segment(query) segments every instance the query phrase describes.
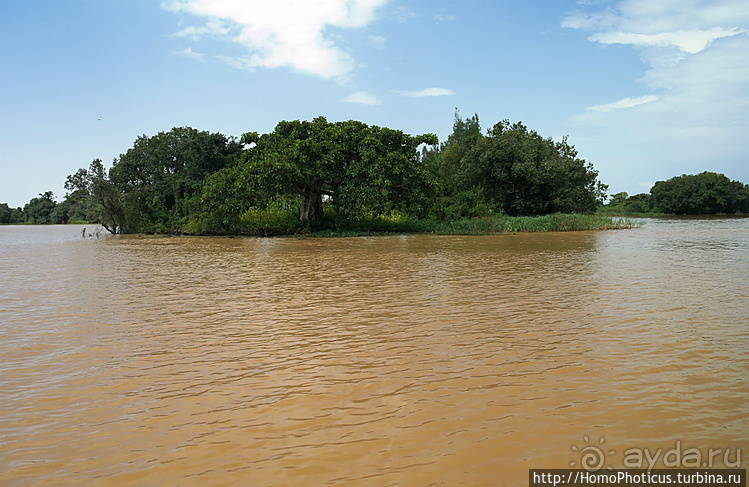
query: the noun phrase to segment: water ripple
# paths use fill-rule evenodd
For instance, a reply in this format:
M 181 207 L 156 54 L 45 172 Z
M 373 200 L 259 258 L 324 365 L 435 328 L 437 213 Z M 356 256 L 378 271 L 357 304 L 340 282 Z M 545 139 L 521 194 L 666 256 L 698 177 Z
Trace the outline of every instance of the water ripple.
M 746 448 L 749 356 L 749 287 L 749 229 L 745 220 L 665 221 L 624 232 L 455 237 L 418 236 L 336 239 L 261 239 L 114 237 L 97 240 L 75 239 L 81 229 L 57 227 L 49 240 L 16 232 L 7 239 L 0 279 L 13 284 L 0 290 L 0 408 L 0 482 L 4 485 L 392 485 L 526 485 L 528 468 L 569 466 L 571 445 L 582 436 L 600 432 L 613 447 L 661 447 L 678 437 L 688 444 Z

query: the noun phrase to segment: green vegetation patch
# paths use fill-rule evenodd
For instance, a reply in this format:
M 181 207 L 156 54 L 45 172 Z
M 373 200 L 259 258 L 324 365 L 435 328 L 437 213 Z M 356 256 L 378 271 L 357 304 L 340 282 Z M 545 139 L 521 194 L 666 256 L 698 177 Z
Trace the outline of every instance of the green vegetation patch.
M 563 138 L 558 141 L 543 136 L 521 124 L 502 120 L 483 133 L 477 115 L 462 120 L 456 110 L 452 134 L 441 144 L 433 134 L 410 135 L 396 129 L 369 125 L 355 120 L 330 122 L 322 116 L 309 121 L 280 121 L 271 133 L 246 132 L 239 138 L 184 127 L 137 138 L 133 146 L 114 160 L 110 170 L 98 159 L 67 178 L 65 200 L 57 204 L 51 191 L 41 194 L 22 209 L 0 204 L 0 223 L 99 223 L 112 233 L 145 233 L 223 235 L 328 235 L 415 233 L 464 234 L 573 231 L 632 227 L 632 221 L 612 219 L 613 215 L 748 213 L 749 209 L 749 186 L 709 171 L 695 176 L 685 175 L 656 183 L 649 194 L 616 193 L 605 207 L 607 186 L 598 180 L 598 172 Z

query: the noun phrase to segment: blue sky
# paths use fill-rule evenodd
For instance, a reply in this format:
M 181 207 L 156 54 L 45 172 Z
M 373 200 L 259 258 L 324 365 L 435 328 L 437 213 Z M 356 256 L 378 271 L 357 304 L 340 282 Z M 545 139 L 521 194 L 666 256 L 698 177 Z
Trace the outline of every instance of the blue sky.
M 711 170 L 749 184 L 749 4 L 744 0 L 589 0 L 569 1 L 315 0 L 2 0 L 0 6 L 0 201 L 18 207 L 48 189 L 63 199 L 65 177 L 99 157 L 107 164 L 131 147 L 136 137 L 183 126 L 238 136 L 247 131 L 269 132 L 279 120 L 325 116 L 331 121 L 353 119 L 417 134 L 431 132 L 444 141 L 451 131 L 455 107 L 465 117 L 477 113 L 485 130 L 501 120 L 521 121 L 544 136 L 558 138 L 567 134 L 582 158 L 593 163 L 610 192 L 646 193 L 654 181 Z

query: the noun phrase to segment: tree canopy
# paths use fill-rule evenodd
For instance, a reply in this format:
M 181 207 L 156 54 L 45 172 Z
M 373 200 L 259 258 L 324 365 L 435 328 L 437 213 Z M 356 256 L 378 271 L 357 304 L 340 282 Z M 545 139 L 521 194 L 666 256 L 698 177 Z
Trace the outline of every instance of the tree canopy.
M 630 196 L 625 191 L 612 195 L 604 211 L 610 213 L 651 213 L 685 215 L 700 215 L 749 213 L 749 186 L 737 181 L 731 180 L 723 174 L 705 171 L 699 174 L 677 176 L 664 181 L 658 181 L 651 188 L 649 193 L 642 193 Z
M 749 213 L 749 187 L 738 181 L 733 181 L 724 175 L 708 171 L 695 175 L 681 175 L 665 181 L 659 181 L 651 188 L 652 204 L 656 211 L 663 213 L 676 214 L 706 214 L 729 213 Z
M 520 122 L 511 124 L 507 119 L 496 124 L 485 135 L 481 134 L 478 116 L 462 120 L 456 111 L 453 133 L 441 148 L 439 170 L 444 185 L 443 190 L 448 199 L 470 199 L 475 204 L 511 215 L 540 215 L 558 212 L 575 213 L 592 213 L 602 203 L 607 187 L 597 179 L 598 173 L 591 164 L 577 158 L 577 150 L 567 142 L 567 137 L 558 142 L 543 137 Z
M 323 218 L 323 198 L 327 199 L 339 214 L 352 218 L 368 213 L 384 213 L 395 210 L 423 213 L 430 180 L 416 149 L 421 143 L 436 144 L 438 139 L 433 135 L 410 136 L 398 130 L 367 125 L 359 121 L 329 122 L 323 116 L 310 121 L 281 121 L 272 132 L 261 136 L 253 132 L 242 135 L 242 143 L 253 146 L 246 150 L 240 167 L 226 170 L 233 175 L 224 183 L 231 187 L 238 177 L 253 181 L 257 204 L 279 195 L 299 197 L 300 201 L 299 220 L 317 220 Z M 219 174 L 215 180 L 225 179 L 228 174 Z
M 52 218 L 56 205 L 55 199 L 52 191 L 47 191 L 47 192 L 39 194 L 39 196 L 31 199 L 24 207 L 23 211 L 26 219 L 29 223 L 42 224 L 54 223 Z
M 109 171 L 99 159 L 67 177 L 65 200 L 58 203 L 51 192 L 42 193 L 22 209 L 0 205 L 0 222 L 63 223 L 73 221 L 99 222 L 112 233 L 155 232 L 226 233 L 291 232 L 332 221 L 337 229 L 373 219 L 409 218 L 415 221 L 447 222 L 494 215 L 529 216 L 557 213 L 594 213 L 602 206 L 607 188 L 592 165 L 581 158 L 566 137 L 557 140 L 543 136 L 519 122 L 500 121 L 483 133 L 478 115 L 462 119 L 456 109 L 452 134 L 440 145 L 435 134 L 414 135 L 353 120 L 330 122 L 324 116 L 309 120 L 280 121 L 270 133 L 247 132 L 239 138 L 183 127 L 136 139 L 132 147 L 115 159 Z M 630 196 L 624 193 L 615 194 L 607 207 L 681 214 L 749 212 L 749 187 L 719 174 L 706 172 L 695 176 L 685 175 L 656 183 L 649 194 Z

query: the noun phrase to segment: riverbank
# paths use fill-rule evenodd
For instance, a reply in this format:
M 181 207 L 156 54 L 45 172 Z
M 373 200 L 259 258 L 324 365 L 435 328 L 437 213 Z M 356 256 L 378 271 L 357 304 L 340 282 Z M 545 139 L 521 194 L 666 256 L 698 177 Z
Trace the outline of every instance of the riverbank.
M 598 230 L 627 229 L 642 225 L 631 218 L 621 218 L 605 215 L 561 214 L 515 217 L 504 215 L 496 215 L 443 221 L 423 220 L 401 215 L 380 216 L 345 222 L 332 218 L 326 218 L 313 222 L 299 221 L 296 215 L 280 215 L 276 213 L 249 219 L 243 219 L 239 227 L 228 229 L 207 228 L 199 222 L 191 222 L 174 231 L 158 231 L 136 232 L 148 235 L 187 236 L 283 236 L 336 237 L 403 234 L 468 235 L 486 235 L 508 233 L 585 231 Z M 93 229 L 89 236 L 99 236 L 107 233 L 95 223 L 75 223 L 83 225 L 92 225 Z M 14 225 L 37 226 L 37 224 L 23 223 Z
M 259 219 L 249 222 L 245 219 L 245 225 L 237 229 L 233 234 L 247 236 L 294 236 L 331 237 L 400 234 L 473 235 L 483 235 L 525 232 L 556 232 L 625 229 L 636 227 L 638 223 L 630 219 L 596 215 L 570 214 L 552 214 L 543 216 L 525 217 L 515 217 L 503 215 L 496 215 L 445 221 L 421 220 L 401 215 L 373 217 L 346 223 L 330 219 L 314 222 L 304 222 L 294 219 L 278 219 L 272 222 Z M 210 234 L 214 232 L 189 232 L 187 233 Z

